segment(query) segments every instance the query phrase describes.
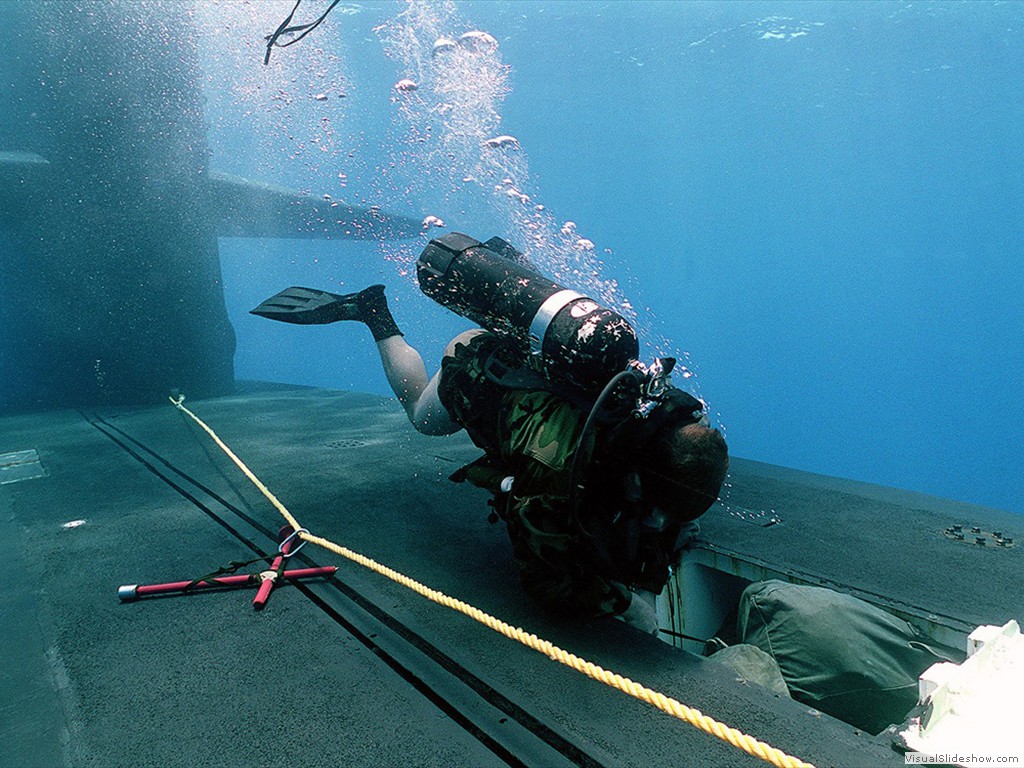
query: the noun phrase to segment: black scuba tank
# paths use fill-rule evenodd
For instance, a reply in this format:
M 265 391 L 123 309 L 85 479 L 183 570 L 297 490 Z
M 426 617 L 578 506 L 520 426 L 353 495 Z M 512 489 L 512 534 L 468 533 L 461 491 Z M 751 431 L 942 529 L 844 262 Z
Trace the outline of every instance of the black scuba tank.
M 523 255 L 502 239 L 495 237 L 483 244 L 461 233 L 451 233 L 430 241 L 417 261 L 417 278 L 422 291 L 443 306 L 498 334 L 516 338 L 527 352 L 528 364 L 551 381 L 591 392 L 599 390 L 616 374 L 638 358 L 639 346 L 635 331 L 625 318 L 591 299 L 556 283 L 533 270 Z

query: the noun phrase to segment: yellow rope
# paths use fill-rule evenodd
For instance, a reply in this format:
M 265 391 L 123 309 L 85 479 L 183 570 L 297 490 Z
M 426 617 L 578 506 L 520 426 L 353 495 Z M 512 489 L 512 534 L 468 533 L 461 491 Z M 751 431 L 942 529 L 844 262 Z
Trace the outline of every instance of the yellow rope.
M 303 529 L 292 514 L 226 444 L 220 439 L 218 435 L 195 414 L 183 405 L 184 395 L 180 395 L 178 398 L 170 397 L 170 402 L 196 422 L 215 442 L 282 515 L 295 532 Z
M 403 574 L 349 549 L 321 537 L 305 532 L 294 517 L 241 460 L 200 418 L 183 405 L 184 396 L 169 399 L 177 408 L 190 417 L 205 431 L 284 517 L 303 539 L 359 564 L 399 584 L 436 603 L 457 611 L 520 643 L 592 678 L 651 705 L 668 714 L 684 721 L 754 756 L 781 768 L 815 768 L 812 764 L 805 762 L 705 715 L 700 711 L 568 652 L 520 628 L 513 626 L 462 601 L 430 588 Z

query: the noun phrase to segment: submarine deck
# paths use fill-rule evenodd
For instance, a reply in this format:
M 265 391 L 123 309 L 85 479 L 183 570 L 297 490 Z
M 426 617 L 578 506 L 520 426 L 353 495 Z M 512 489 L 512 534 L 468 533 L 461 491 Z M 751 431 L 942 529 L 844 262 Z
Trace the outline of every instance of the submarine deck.
M 170 406 L 10 416 L 0 419 L 0 453 L 35 450 L 14 467 L 25 479 L 0 484 L 0 532 L 12 546 L 1 561 L 4 651 L 0 766 L 303 765 L 755 766 L 763 763 L 718 739 L 597 682 L 325 550 L 307 546 L 295 560 L 340 567 L 334 579 L 277 587 L 263 612 L 251 609 L 252 590 L 229 590 L 120 603 L 117 586 L 198 578 L 222 565 L 272 551 L 281 517 L 198 428 Z M 446 482 L 449 473 L 478 454 L 466 437 L 426 438 L 413 432 L 395 401 L 356 393 L 262 385 L 245 387 L 239 395 L 186 403 L 214 428 L 308 529 L 669 696 L 819 767 L 903 765 L 885 741 L 738 680 L 726 667 L 670 646 L 614 621 L 570 623 L 539 612 L 518 587 L 504 530 L 486 523 L 485 493 Z M 735 462 L 731 500 L 750 509 L 769 506 L 779 511 L 782 523 L 765 528 L 715 508 L 704 517 L 703 549 L 736 552 L 869 591 L 979 623 L 996 621 L 1021 599 L 1010 578 L 1019 568 L 1017 549 L 977 551 L 935 533 L 936 522 L 986 514 L 1011 531 L 1019 518 L 940 502 L 749 462 Z M 980 580 L 979 554 L 992 562 Z

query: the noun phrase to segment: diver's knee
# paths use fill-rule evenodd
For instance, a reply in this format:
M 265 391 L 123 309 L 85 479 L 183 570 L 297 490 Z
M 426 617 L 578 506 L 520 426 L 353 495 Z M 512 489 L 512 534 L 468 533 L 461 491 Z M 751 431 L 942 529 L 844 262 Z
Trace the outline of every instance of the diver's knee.
M 439 377 L 435 376 L 421 395 L 407 410 L 408 417 L 415 429 L 422 434 L 434 436 L 450 435 L 458 431 L 461 427 L 454 422 L 438 396 L 437 385 Z
M 419 409 L 415 407 L 408 412 L 409 419 L 416 431 L 422 434 L 430 436 L 444 436 L 453 434 L 461 429 L 460 425 L 456 424 L 443 409 L 439 411 L 435 409 Z

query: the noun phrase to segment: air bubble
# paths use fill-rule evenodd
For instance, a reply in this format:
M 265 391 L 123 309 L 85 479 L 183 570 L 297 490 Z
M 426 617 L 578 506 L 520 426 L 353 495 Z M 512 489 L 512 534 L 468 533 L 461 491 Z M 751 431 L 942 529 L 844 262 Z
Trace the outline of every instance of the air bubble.
M 458 40 L 458 45 L 468 51 L 475 53 L 492 53 L 498 46 L 498 42 L 493 36 L 486 32 L 479 30 L 472 30 L 461 35 Z
M 510 135 L 500 135 L 486 140 L 485 145 L 490 148 L 497 149 L 519 149 L 520 145 L 518 139 Z

